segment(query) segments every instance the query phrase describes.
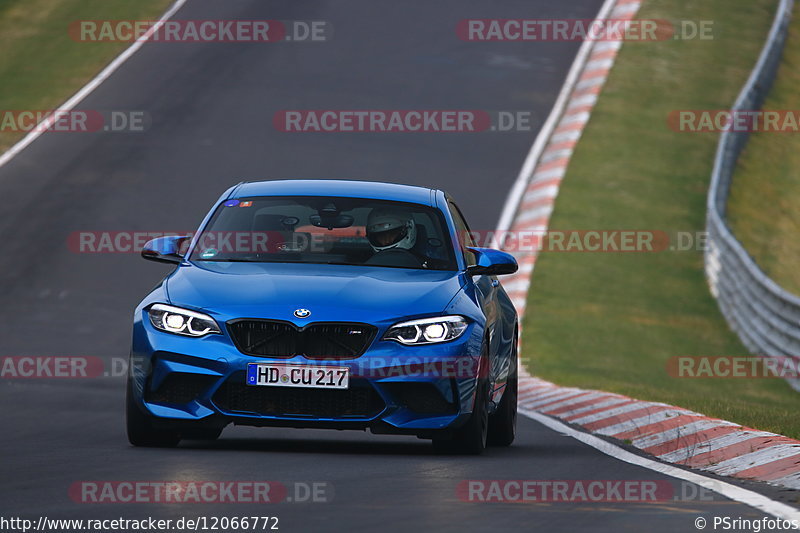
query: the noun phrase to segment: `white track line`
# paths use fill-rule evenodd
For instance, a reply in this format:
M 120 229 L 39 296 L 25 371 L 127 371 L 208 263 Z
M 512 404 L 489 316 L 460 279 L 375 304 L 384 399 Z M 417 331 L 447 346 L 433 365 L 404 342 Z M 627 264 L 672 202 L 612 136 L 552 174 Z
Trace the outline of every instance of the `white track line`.
M 543 414 L 525 409 L 519 409 L 519 413 L 538 422 L 551 429 L 582 442 L 613 458 L 679 479 L 684 480 L 720 494 L 730 499 L 753 507 L 769 515 L 786 520 L 800 520 L 800 511 L 788 505 L 770 499 L 763 495 L 743 488 L 670 465 L 661 463 L 632 453 L 593 435 L 576 430 Z
M 522 196 L 527 188 L 530 176 L 536 167 L 542 154 L 551 138 L 552 134 L 568 103 L 571 94 L 575 85 L 578 81 L 595 43 L 588 39 L 583 42 L 573 63 L 552 110 L 530 150 L 505 202 L 497 228 L 500 232 L 510 229 L 517 211 Z M 618 0 L 606 0 L 595 19 L 597 21 L 607 18 Z
M 91 93 L 107 79 L 128 59 L 147 42 L 147 37 L 158 29 L 168 20 L 185 4 L 187 0 L 176 0 L 175 2 L 141 39 L 136 41 L 119 55 L 96 76 L 56 110 L 45 118 L 31 131 L 24 137 L 0 156 L 0 167 L 3 166 L 43 134 L 53 124 L 67 112 L 71 110 Z

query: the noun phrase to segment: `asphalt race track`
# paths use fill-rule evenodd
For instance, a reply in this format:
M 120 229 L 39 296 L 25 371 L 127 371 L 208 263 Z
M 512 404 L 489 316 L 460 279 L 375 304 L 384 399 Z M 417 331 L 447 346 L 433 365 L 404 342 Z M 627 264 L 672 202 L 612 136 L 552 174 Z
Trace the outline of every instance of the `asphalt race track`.
M 0 170 L 0 320 L 0 356 L 85 355 L 111 359 L 127 357 L 132 308 L 169 269 L 142 260 L 134 253 L 77 253 L 67 245 L 71 233 L 83 231 L 192 231 L 220 192 L 240 180 L 274 178 L 362 178 L 442 187 L 456 196 L 474 228 L 489 229 L 496 223 L 508 191 L 563 82 L 580 43 L 477 43 L 458 40 L 454 27 L 462 18 L 594 18 L 601 0 L 438 1 L 434 2 L 340 1 L 191 0 L 175 19 L 247 19 L 324 20 L 335 28 L 331 41 L 312 43 L 148 43 L 77 108 L 145 111 L 151 124 L 145 133 L 46 133 Z M 183 516 L 277 516 L 282 531 L 507 531 L 519 528 L 543 531 L 693 531 L 697 515 L 759 518 L 761 512 L 721 497 L 657 503 L 486 503 L 461 501 L 455 492 L 460 481 L 472 479 L 587 480 L 672 480 L 666 476 L 622 462 L 521 417 L 517 442 L 510 449 L 491 449 L 482 457 L 436 456 L 425 440 L 347 432 L 228 427 L 216 443 L 184 442 L 178 449 L 140 449 L 129 446 L 124 434 L 124 379 L 112 376 L 91 379 L 0 379 L 0 453 L 0 515 L 60 518 L 177 518 Z M 463 109 L 532 111 L 532 131 L 460 133 L 283 133 L 272 127 L 274 113 L 287 109 Z M 222 504 L 77 504 L 67 492 L 74 482 L 87 481 L 229 480 L 327 483 L 328 503 Z

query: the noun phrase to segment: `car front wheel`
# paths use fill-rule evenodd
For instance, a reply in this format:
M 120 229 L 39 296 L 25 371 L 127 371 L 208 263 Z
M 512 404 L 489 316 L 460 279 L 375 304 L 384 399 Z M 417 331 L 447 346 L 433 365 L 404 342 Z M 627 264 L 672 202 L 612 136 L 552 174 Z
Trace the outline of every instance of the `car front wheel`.
M 514 350 L 514 355 L 510 364 L 512 365 L 504 393 L 496 411 L 489 417 L 489 423 L 488 444 L 495 446 L 509 446 L 514 442 L 516 431 L 517 410 L 518 394 L 518 365 L 515 345 Z
M 440 453 L 448 453 L 478 455 L 482 454 L 486 448 L 489 428 L 488 402 L 489 396 L 489 383 L 487 379 L 477 378 L 475 400 L 471 415 L 465 424 L 451 433 L 449 437 L 435 438 L 433 442 L 434 449 Z M 488 364 L 488 345 L 485 344 L 482 353 L 482 363 Z
M 435 450 L 440 453 L 448 453 L 478 455 L 482 454 L 486 448 L 488 431 L 488 415 L 487 406 L 488 384 L 481 379 L 473 411 L 467 423 L 453 432 L 450 438 L 433 439 L 433 445 Z
M 179 442 L 181 437 L 178 432 L 156 429 L 152 427 L 151 417 L 145 414 L 136 403 L 133 397 L 131 378 L 128 379 L 126 394 L 126 418 L 127 434 L 129 442 L 134 446 L 145 447 L 175 447 Z

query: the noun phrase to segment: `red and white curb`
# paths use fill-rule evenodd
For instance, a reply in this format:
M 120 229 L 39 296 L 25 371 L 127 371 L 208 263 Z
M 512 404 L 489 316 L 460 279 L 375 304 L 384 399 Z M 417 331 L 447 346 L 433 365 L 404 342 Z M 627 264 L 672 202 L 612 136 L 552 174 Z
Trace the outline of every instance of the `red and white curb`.
M 723 420 L 711 418 L 689 410 L 661 403 L 639 401 L 622 395 L 597 391 L 563 387 L 532 377 L 523 371 L 520 376 L 519 408 L 539 412 L 579 426 L 595 434 L 618 439 L 664 461 L 726 476 L 764 481 L 787 488 L 800 489 L 800 442 L 777 434 L 755 430 Z
M 666 404 L 640 401 L 617 394 L 559 386 L 531 376 L 521 368 L 519 402 L 520 409 L 542 413 L 581 427 L 591 433 L 618 439 L 662 460 L 721 475 L 764 481 L 787 488 L 800 489 L 800 442 L 780 435 L 756 430 Z M 499 225 L 501 231 L 544 233 L 547 229 L 558 192 L 575 148 L 589 120 L 600 93 L 610 73 L 622 43 L 618 41 L 584 43 L 551 115 L 535 143 L 513 188 Z M 514 252 L 520 266 L 518 273 L 504 279 L 503 284 L 521 317 L 525 311 L 528 291 L 537 256 L 537 250 Z M 607 0 L 597 19 L 633 19 L 640 8 L 641 0 Z

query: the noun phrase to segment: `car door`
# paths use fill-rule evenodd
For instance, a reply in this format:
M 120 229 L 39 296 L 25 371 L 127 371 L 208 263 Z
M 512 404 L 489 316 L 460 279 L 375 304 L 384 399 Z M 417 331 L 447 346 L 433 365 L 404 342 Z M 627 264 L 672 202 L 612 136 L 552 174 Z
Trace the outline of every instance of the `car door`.
M 502 335 L 499 312 L 498 296 L 499 282 L 496 276 L 477 275 L 472 277 L 479 304 L 486 318 L 486 326 L 489 337 L 491 368 L 491 380 L 493 384 L 501 369 L 502 361 L 496 355 L 501 352 L 500 344 Z M 469 227 L 462 213 L 455 203 L 449 200 L 448 205 L 461 243 L 463 243 L 462 250 L 467 268 L 476 264 L 475 255 L 465 247 L 476 246 L 472 239 Z

